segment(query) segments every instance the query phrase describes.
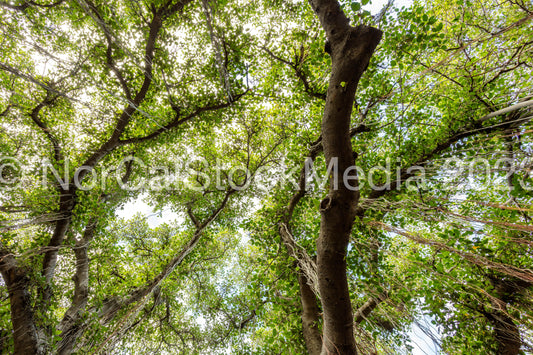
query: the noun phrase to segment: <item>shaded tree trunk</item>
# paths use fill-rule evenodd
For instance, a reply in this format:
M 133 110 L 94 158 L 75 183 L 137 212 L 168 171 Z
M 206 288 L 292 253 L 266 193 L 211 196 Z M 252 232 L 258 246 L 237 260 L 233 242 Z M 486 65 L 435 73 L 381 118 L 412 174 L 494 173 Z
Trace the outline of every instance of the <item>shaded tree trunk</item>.
M 323 147 L 326 160 L 326 164 L 337 163 L 338 171 L 331 181 L 328 196 L 320 203 L 321 219 L 320 233 L 317 243 L 317 265 L 318 279 L 323 311 L 323 335 L 322 354 L 357 354 L 354 336 L 354 321 L 346 274 L 346 252 L 360 194 L 343 181 L 343 173 L 355 165 L 350 136 L 350 123 L 356 89 L 361 76 L 368 66 L 371 57 L 382 36 L 382 31 L 363 25 L 351 27 L 348 19 L 342 11 L 338 2 L 334 0 L 309 0 L 311 5 L 326 32 L 329 41 L 332 66 L 322 124 Z M 354 180 L 350 180 L 351 186 L 355 186 Z
M 510 316 L 505 312 L 495 312 L 486 314 L 486 318 L 490 321 L 494 328 L 495 337 L 498 343 L 498 355 L 518 355 L 520 352 L 521 342 L 519 329 Z
M 33 309 L 31 303 L 30 293 L 28 289 L 29 280 L 24 270 L 18 266 L 14 256 L 10 254 L 5 254 L 0 257 L 0 269 L 8 290 L 11 310 L 11 319 L 13 327 L 14 351 L 14 355 L 39 354 L 44 354 L 44 347 L 39 336 L 39 332 L 34 320 Z
M 70 354 L 74 349 L 75 343 L 85 328 L 81 321 L 82 314 L 85 310 L 88 301 L 89 291 L 89 268 L 88 245 L 94 237 L 98 221 L 97 218 L 93 218 L 88 224 L 85 230 L 83 238 L 77 242 L 75 247 L 73 248 L 76 262 L 76 271 L 73 277 L 74 285 L 74 294 L 71 305 L 65 313 L 59 327 L 61 331 L 61 341 L 58 341 L 57 354 Z
M 55 271 L 59 249 L 63 242 L 71 222 L 72 218 L 72 212 L 76 203 L 76 189 L 74 185 L 70 184 L 68 189 L 59 188 L 58 193 L 60 197 L 59 210 L 60 217 L 56 223 L 53 234 L 48 245 L 49 249 L 45 254 L 43 259 L 42 274 L 45 279 L 45 288 L 43 294 L 43 306 L 46 306 L 51 297 L 51 284 Z
M 520 331 L 517 325 L 513 319 L 509 314 L 507 309 L 507 305 L 516 302 L 516 298 L 524 293 L 527 289 L 531 287 L 532 283 L 515 278 L 503 278 L 493 274 L 488 277 L 494 288 L 493 292 L 495 297 L 491 299 L 491 310 L 481 312 L 490 323 L 492 324 L 495 338 L 497 342 L 498 354 L 505 355 L 516 355 L 520 354 L 520 349 L 522 344 L 520 335 Z
M 320 311 L 317 303 L 317 299 L 313 291 L 309 285 L 306 276 L 302 273 L 300 273 L 298 279 L 300 290 L 300 296 L 302 307 L 302 313 L 301 317 L 302 319 L 303 335 L 309 355 L 318 355 L 321 353 L 322 343 L 322 337 L 318 326 L 321 318 Z

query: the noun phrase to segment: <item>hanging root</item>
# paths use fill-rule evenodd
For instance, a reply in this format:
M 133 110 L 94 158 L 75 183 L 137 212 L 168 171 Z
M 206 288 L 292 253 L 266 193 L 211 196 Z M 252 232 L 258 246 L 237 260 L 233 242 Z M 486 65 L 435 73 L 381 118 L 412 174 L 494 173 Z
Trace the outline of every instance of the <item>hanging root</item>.
M 303 247 L 296 242 L 290 231 L 288 227 L 285 223 L 280 223 L 280 233 L 283 242 L 287 248 L 291 256 L 297 260 L 298 265 L 305 276 L 309 285 L 317 297 L 320 300 L 320 296 L 318 288 L 318 283 L 317 268 L 316 263 L 309 255 Z

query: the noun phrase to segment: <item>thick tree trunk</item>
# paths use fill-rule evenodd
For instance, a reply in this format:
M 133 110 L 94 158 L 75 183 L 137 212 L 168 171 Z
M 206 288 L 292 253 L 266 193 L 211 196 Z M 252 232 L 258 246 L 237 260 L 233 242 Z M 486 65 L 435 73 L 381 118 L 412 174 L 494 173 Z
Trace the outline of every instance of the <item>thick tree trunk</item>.
M 503 355 L 518 355 L 520 352 L 521 344 L 520 333 L 518 327 L 506 312 L 494 312 L 487 317 L 494 327 L 495 337 L 498 343 L 498 354 Z
M 336 0 L 309 0 L 311 5 L 326 32 L 330 45 L 332 61 L 332 70 L 327 95 L 322 124 L 322 133 L 325 158 L 328 165 L 336 160 L 338 168 L 337 176 L 331 179 L 329 195 L 321 202 L 320 209 L 322 215 L 321 220 L 320 235 L 317 241 L 317 261 L 319 289 L 322 302 L 324 324 L 322 354 L 356 354 L 356 346 L 353 333 L 354 321 L 346 274 L 346 252 L 360 194 L 349 187 L 355 185 L 354 180 L 349 181 L 349 185 L 343 183 L 343 173 L 355 164 L 350 137 L 350 123 L 356 89 L 361 76 L 366 69 L 373 53 L 381 38 L 382 32 L 377 29 L 362 25 L 352 28 Z
M 89 223 L 85 230 L 84 236 L 77 244 L 74 248 L 76 260 L 76 272 L 73 278 L 75 287 L 71 307 L 66 311 L 59 327 L 61 331 L 61 341 L 58 342 L 57 351 L 58 354 L 70 354 L 74 349 L 75 344 L 78 338 L 84 330 L 83 324 L 81 324 L 81 317 L 87 305 L 89 292 L 89 260 L 87 251 L 87 247 L 94 236 L 95 229 L 97 225 L 97 219 L 93 219 Z
M 11 319 L 13 328 L 14 350 L 14 355 L 39 354 L 44 354 L 44 349 L 39 338 L 39 333 L 34 321 L 33 312 L 28 285 L 28 278 L 26 274 L 17 264 L 14 256 L 10 254 L 5 254 L 0 257 L 0 269 L 3 277 L 8 289 L 11 311 Z
M 521 340 L 520 331 L 517 325 L 513 319 L 509 314 L 506 306 L 513 303 L 519 295 L 523 294 L 526 290 L 532 286 L 530 282 L 514 278 L 502 278 L 491 274 L 488 278 L 494 287 L 493 294 L 495 297 L 491 298 L 491 307 L 490 311 L 481 311 L 487 319 L 492 324 L 495 336 L 497 342 L 498 354 L 505 355 L 516 355 L 520 354 L 520 349 L 522 344 Z
M 302 307 L 302 320 L 303 334 L 307 350 L 309 355 L 320 355 L 322 346 L 322 337 L 318 326 L 321 318 L 320 310 L 317 304 L 317 299 L 307 280 L 306 276 L 302 273 L 300 273 L 298 280 L 300 288 L 300 295 Z

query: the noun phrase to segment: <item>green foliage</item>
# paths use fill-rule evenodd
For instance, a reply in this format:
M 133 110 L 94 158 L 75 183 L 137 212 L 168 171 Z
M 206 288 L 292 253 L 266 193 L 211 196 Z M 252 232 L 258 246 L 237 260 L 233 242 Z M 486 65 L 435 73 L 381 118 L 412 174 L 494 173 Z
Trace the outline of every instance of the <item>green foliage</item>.
M 298 274 L 303 272 L 284 244 L 279 231 L 281 221 L 289 224 L 295 242 L 313 259 L 320 228 L 319 206 L 328 188 L 311 183 L 287 222 L 287 213 L 304 161 L 319 139 L 331 59 L 324 51 L 325 35 L 309 5 L 292 1 L 209 1 L 210 26 L 202 2 L 189 2 L 183 9 L 165 18 L 155 39 L 153 59 L 146 61 L 152 18 L 167 2 L 59 2 L 2 4 L 0 26 L 0 165 L 9 157 L 18 163 L 2 170 L 0 197 L 0 246 L 2 257 L 14 256 L 25 277 L 36 327 L 42 332 L 47 350 L 56 352 L 66 334 L 61 331 L 76 294 L 77 268 L 81 265 L 78 251 L 87 248 L 89 294 L 75 321 L 79 328 L 75 351 L 101 353 L 170 353 L 305 354 Z M 351 138 L 360 174 L 361 218 L 356 219 L 346 259 L 349 285 L 354 314 L 372 299 L 380 299 L 373 311 L 357 323 L 356 339 L 361 353 L 410 353 L 413 349 L 411 329 L 423 321 L 433 321 L 439 349 L 444 353 L 502 353 L 496 318 L 508 317 L 521 333 L 523 352 L 531 351 L 530 336 L 533 329 L 531 269 L 531 108 L 481 119 L 490 113 L 531 98 L 532 31 L 530 6 L 523 2 L 434 1 L 387 9 L 379 18 L 368 11 L 370 0 L 339 2 L 354 25 L 369 24 L 381 27 L 385 35 L 359 84 L 351 127 L 366 127 Z M 59 221 L 65 218 L 61 182 L 72 185 L 78 168 L 102 153 L 76 192 L 67 232 L 60 246 L 54 279 L 43 277 L 42 264 Z M 1 353 L 14 351 L 8 287 L 0 283 L 0 321 Z M 118 217 L 121 206 L 128 208 L 145 200 L 160 215 L 172 211 L 174 221 L 153 222 L 154 216 Z M 317 175 L 325 179 L 327 171 L 322 153 L 313 160 Z M 106 146 L 124 118 L 128 120 L 115 147 Z M 425 169 L 412 174 L 406 169 L 417 166 Z M 130 172 L 125 190 L 121 179 Z M 146 85 L 144 98 L 135 99 Z M 136 159 L 128 171 L 127 159 Z M 20 185 L 8 183 L 21 177 Z

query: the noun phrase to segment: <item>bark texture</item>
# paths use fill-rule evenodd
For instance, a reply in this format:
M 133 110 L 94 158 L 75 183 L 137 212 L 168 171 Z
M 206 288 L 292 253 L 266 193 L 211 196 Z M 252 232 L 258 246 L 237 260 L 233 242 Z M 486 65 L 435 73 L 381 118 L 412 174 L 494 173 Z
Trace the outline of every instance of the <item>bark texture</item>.
M 360 194 L 342 183 L 342 173 L 355 164 L 350 137 L 350 123 L 356 89 L 361 76 L 366 69 L 373 53 L 383 34 L 380 30 L 362 25 L 352 28 L 336 0 L 309 0 L 310 4 L 317 15 L 325 31 L 331 46 L 332 69 L 327 95 L 322 124 L 322 143 L 327 165 L 335 158 L 338 163 L 338 185 L 336 179 L 332 179 L 328 195 L 320 204 L 321 218 L 320 234 L 317 243 L 317 265 L 318 279 L 323 311 L 323 335 L 322 354 L 357 354 L 354 336 L 354 321 L 346 274 L 346 252 Z

